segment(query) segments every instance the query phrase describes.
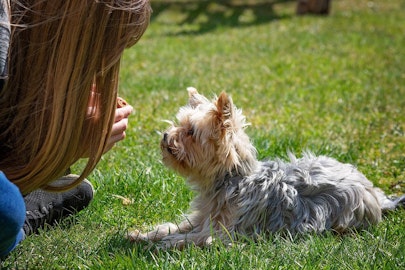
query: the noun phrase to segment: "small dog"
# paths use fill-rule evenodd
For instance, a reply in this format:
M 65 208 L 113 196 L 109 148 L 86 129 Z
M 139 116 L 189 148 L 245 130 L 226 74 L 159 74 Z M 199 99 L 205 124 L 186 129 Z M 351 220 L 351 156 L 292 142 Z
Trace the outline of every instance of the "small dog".
M 352 165 L 341 163 L 332 158 L 324 156 L 315 156 L 307 151 L 300 160 L 289 153 L 290 162 L 285 162 L 279 159 L 272 161 L 257 161 L 256 150 L 244 130 L 247 125 L 241 111 L 235 107 L 230 97 L 223 92 L 212 103 L 190 86 L 189 91 L 189 104 L 181 108 L 177 115 L 178 125 L 174 124 L 165 132 L 161 144 L 163 163 L 185 177 L 198 194 L 192 203 L 192 212 L 180 224 L 166 223 L 145 234 L 135 231 L 129 233 L 128 238 L 133 241 L 159 242 L 158 246 L 163 248 L 174 247 L 181 249 L 190 242 L 198 246 L 210 245 L 215 238 L 228 243 L 241 234 L 253 238 L 260 234 L 284 231 L 292 234 L 312 232 L 318 233 L 328 230 L 343 232 L 353 228 L 363 228 L 381 221 L 383 211 L 394 209 L 405 202 L 405 195 L 392 201 L 379 189 L 375 188 L 371 182 Z

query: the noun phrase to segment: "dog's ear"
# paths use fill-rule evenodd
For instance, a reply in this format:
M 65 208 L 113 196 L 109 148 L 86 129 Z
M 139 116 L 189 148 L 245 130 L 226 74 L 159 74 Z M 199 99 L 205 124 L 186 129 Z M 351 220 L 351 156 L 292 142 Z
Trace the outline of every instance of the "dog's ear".
M 224 92 L 222 92 L 218 98 L 216 105 L 217 106 L 217 110 L 221 119 L 223 123 L 227 120 L 231 118 L 234 112 L 233 113 L 234 108 L 233 107 L 233 103 L 231 97 L 229 96 Z
M 200 104 L 210 102 L 206 98 L 198 93 L 196 88 L 192 87 L 188 87 L 187 90 L 189 94 L 189 105 L 193 108 L 197 107 Z

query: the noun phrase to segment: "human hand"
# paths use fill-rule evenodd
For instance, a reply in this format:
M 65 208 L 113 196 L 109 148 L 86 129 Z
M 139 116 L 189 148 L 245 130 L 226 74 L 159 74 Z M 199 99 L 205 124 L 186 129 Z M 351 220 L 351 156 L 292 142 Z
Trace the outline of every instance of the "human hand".
M 110 136 L 107 140 L 106 148 L 104 149 L 104 153 L 108 152 L 116 143 L 122 140 L 127 136 L 125 132 L 127 128 L 128 124 L 128 116 L 133 112 L 133 107 L 129 105 L 126 101 L 119 97 L 117 99 L 117 107 L 115 111 L 114 123 L 111 130 Z M 88 111 L 89 119 L 98 119 L 98 113 L 95 108 L 94 103 L 96 102 L 97 96 L 93 92 L 89 104 Z M 89 156 L 88 150 L 85 150 L 81 157 L 85 158 Z
M 133 107 L 129 105 L 123 100 L 119 98 L 118 97 L 117 104 L 117 108 L 115 112 L 115 117 L 110 136 L 107 141 L 107 146 L 105 150 L 105 152 L 109 151 L 115 144 L 116 143 L 122 140 L 126 137 L 126 133 L 125 132 L 128 126 L 128 118 L 131 113 L 132 113 L 133 109 Z

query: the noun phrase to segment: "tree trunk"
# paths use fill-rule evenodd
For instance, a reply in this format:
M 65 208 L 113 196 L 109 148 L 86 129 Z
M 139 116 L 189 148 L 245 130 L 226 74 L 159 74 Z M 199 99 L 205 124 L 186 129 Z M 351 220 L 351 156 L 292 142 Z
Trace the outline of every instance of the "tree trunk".
M 325 15 L 329 14 L 330 10 L 330 4 L 331 0 L 298 0 L 296 13 L 299 15 L 308 14 L 308 13 L 313 14 L 321 14 Z

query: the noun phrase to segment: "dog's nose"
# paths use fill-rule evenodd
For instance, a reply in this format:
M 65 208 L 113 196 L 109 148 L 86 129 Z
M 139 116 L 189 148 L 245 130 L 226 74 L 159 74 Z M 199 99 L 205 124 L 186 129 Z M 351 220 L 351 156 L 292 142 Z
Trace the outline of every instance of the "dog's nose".
M 163 136 L 163 141 L 165 141 L 166 143 L 168 135 L 166 132 L 165 132 Z

